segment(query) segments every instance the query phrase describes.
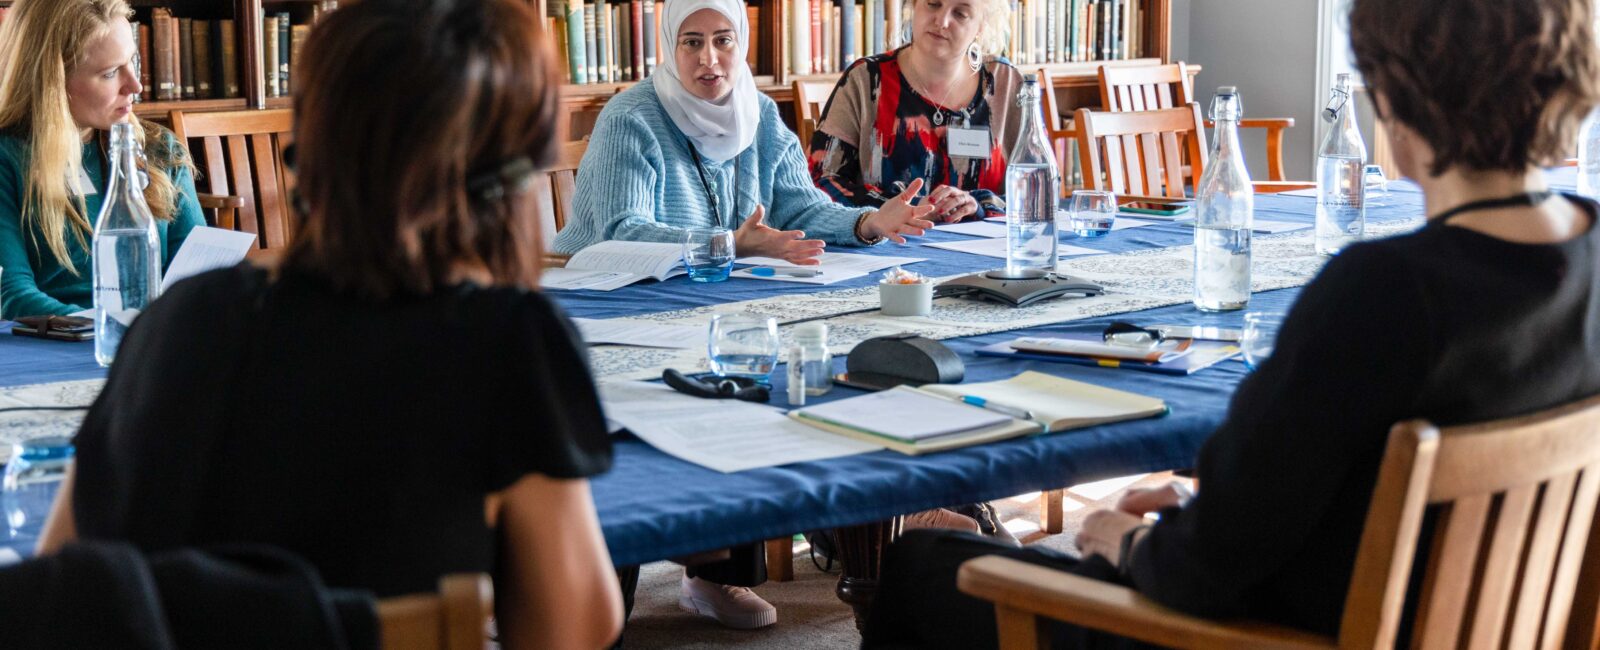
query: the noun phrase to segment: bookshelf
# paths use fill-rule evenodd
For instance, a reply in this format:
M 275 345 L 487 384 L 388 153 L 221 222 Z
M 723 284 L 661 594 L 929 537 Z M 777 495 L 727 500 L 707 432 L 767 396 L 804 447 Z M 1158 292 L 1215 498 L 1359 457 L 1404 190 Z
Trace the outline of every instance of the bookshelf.
M 1014 12 L 1062 27 L 1062 31 L 1040 27 L 1030 43 L 1037 49 L 1028 53 L 1008 52 L 1008 57 L 1023 71 L 1048 68 L 1055 83 L 1058 105 L 1066 113 L 1081 107 L 1099 105 L 1097 70 L 1101 65 L 1132 66 L 1170 62 L 1171 0 L 1122 0 L 1118 2 L 1096 2 L 1092 0 L 1013 0 Z M 750 56 L 756 86 L 786 109 L 792 108 L 792 82 L 797 80 L 833 83 L 838 80 L 839 72 L 797 73 L 815 66 L 793 64 L 792 39 L 807 30 L 796 30 L 792 18 L 804 12 L 816 13 L 818 5 L 830 7 L 835 17 L 842 15 L 842 7 L 853 7 L 861 12 L 854 21 L 866 25 L 853 48 L 856 54 L 887 49 L 893 18 L 885 19 L 884 3 L 900 0 L 749 0 L 753 49 Z M 1092 58 L 1085 48 L 1068 53 L 1069 16 L 1081 11 L 1087 19 L 1087 6 L 1108 7 L 1133 7 L 1134 19 L 1119 23 L 1127 31 L 1105 32 L 1116 37 L 1109 42 L 1127 43 L 1115 59 L 1065 61 L 1072 58 Z M 597 83 L 567 83 L 563 89 L 564 112 L 570 115 L 569 138 L 578 139 L 589 133 L 606 100 L 637 82 L 608 80 Z M 554 45 L 564 69 L 570 68 L 565 27 L 569 0 L 532 0 L 556 37 Z M 818 17 L 811 17 L 813 42 L 821 35 L 828 51 L 840 45 L 821 31 L 839 29 L 837 22 L 825 22 L 818 31 Z M 827 70 L 837 70 L 849 63 L 840 57 L 824 62 Z M 622 7 L 626 16 L 629 0 L 612 0 L 609 5 Z M 1030 23 L 1014 20 L 1013 29 L 1024 29 Z M 1061 43 L 1060 53 L 1044 44 L 1052 41 Z M 781 110 L 786 120 L 792 119 L 793 110 Z M 1036 63 L 1030 61 L 1056 60 L 1062 62 Z M 867 11 L 878 10 L 876 20 Z
M 271 96 L 264 57 L 268 50 L 262 34 L 263 18 L 287 13 L 294 25 L 309 24 L 316 15 L 336 4 L 351 4 L 354 0 L 128 0 L 135 10 L 135 22 L 150 26 L 155 8 L 166 8 L 175 16 L 212 21 L 213 28 L 223 20 L 232 20 L 239 88 L 238 97 L 157 100 L 151 87 L 134 111 L 143 118 L 163 120 L 171 110 L 208 111 L 290 107 L 291 96 Z M 886 4 L 900 0 L 747 0 L 754 46 L 750 58 L 757 87 L 781 105 L 785 120 L 792 120 L 792 82 L 796 80 L 835 82 L 838 72 L 796 74 L 792 37 L 796 32 L 793 17 L 820 4 L 841 15 L 843 5 L 857 7 L 864 19 L 856 55 L 891 42 L 888 33 L 870 34 L 876 28 L 887 31 L 891 21 L 869 18 L 868 7 L 875 7 L 882 17 L 891 13 Z M 1008 56 L 1023 71 L 1048 68 L 1055 83 L 1056 103 L 1065 116 L 1078 107 L 1095 107 L 1099 104 L 1097 70 L 1101 65 L 1132 66 L 1170 62 L 1171 0 L 1119 0 L 1134 9 L 1135 18 L 1124 33 L 1128 46 L 1119 59 L 1034 63 L 1012 51 Z M 637 81 L 608 81 L 597 83 L 570 83 L 563 85 L 564 112 L 570 116 L 569 137 L 577 140 L 588 134 L 605 102 Z M 1082 12 L 1085 6 L 1109 4 L 1108 0 L 1013 0 L 1014 13 L 1047 18 L 1059 25 L 1071 24 L 1055 12 Z M 529 0 L 552 27 L 568 5 L 568 0 Z M 620 8 L 623 16 L 631 6 L 627 0 L 601 1 Z M 565 36 L 552 33 L 555 49 L 565 46 Z M 849 62 L 834 60 L 829 69 L 841 68 Z M 1015 20 L 1012 29 L 1025 29 L 1027 23 Z M 10 0 L 0 0 L 0 9 L 11 4 Z M 1043 32 L 1050 41 L 1057 32 Z M 1063 51 L 1055 58 L 1070 58 Z M 562 65 L 569 63 L 561 52 Z M 1014 46 L 1024 41 L 1014 37 Z M 839 29 L 830 21 L 828 29 Z

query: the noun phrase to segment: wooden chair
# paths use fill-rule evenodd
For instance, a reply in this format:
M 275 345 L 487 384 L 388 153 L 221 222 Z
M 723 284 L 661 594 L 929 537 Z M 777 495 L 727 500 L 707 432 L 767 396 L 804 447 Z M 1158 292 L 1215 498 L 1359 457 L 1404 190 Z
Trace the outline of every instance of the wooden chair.
M 576 193 L 575 182 L 578 167 L 587 149 L 588 141 L 584 140 L 561 143 L 558 158 L 554 164 L 544 170 L 544 178 L 535 180 L 532 190 L 535 197 L 542 235 L 547 249 L 555 234 L 563 228 L 572 214 L 572 200 Z
M 1209 156 L 1198 105 L 1191 103 L 1182 107 L 1149 111 L 1113 113 L 1078 109 L 1076 120 L 1080 158 L 1084 175 L 1083 186 L 1088 189 L 1113 191 L 1121 199 L 1161 198 L 1184 198 L 1186 185 L 1193 188 L 1202 176 Z M 1286 181 L 1254 181 L 1253 186 L 1256 193 L 1273 193 L 1316 187 L 1313 183 Z
M 1110 112 L 1156 110 L 1180 107 L 1195 100 L 1186 64 L 1180 62 L 1166 65 L 1123 67 L 1101 66 L 1098 73 L 1102 107 Z M 1240 128 L 1261 128 L 1266 130 L 1266 142 L 1268 177 L 1270 181 L 1284 181 L 1283 146 L 1283 131 L 1294 126 L 1294 118 L 1247 118 L 1240 120 Z M 1215 127 L 1212 121 L 1204 119 L 1203 124 L 1208 128 Z
M 809 151 L 811 141 L 822 112 L 836 84 L 829 82 L 809 82 L 795 79 L 793 86 L 796 130 L 803 151 Z
M 283 150 L 292 140 L 293 111 L 285 109 L 193 113 L 171 111 L 170 122 L 177 137 L 197 153 L 196 164 L 201 173 L 197 183 L 204 193 L 200 197 L 202 207 L 214 212 L 212 226 L 257 234 L 257 248 L 276 249 L 286 246 L 294 229 L 294 212 L 288 197 L 293 184 L 283 165 Z
M 1209 620 L 1171 611 L 1126 588 L 997 557 L 976 559 L 961 566 L 958 582 L 963 592 L 996 602 L 1002 648 L 1046 648 L 1037 615 L 1159 644 L 1187 648 L 1394 648 L 1425 512 L 1434 507 L 1438 512 L 1426 567 L 1410 647 L 1426 648 L 1594 648 L 1600 599 L 1600 528 L 1592 527 L 1600 485 L 1600 396 L 1525 417 L 1440 430 L 1421 419 L 1399 423 L 1392 428 L 1366 520 L 1337 639 L 1267 624 Z
M 483 650 L 487 636 L 487 624 L 493 613 L 493 586 L 488 574 L 448 574 L 440 579 L 438 593 L 401 596 L 381 600 L 377 606 L 380 631 L 380 643 L 382 650 Z

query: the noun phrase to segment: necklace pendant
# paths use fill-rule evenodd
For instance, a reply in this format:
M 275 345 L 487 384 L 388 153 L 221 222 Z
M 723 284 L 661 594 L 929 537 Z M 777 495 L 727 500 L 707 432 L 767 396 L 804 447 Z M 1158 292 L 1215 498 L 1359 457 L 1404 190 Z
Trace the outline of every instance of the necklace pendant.
M 944 114 L 942 110 L 936 110 L 932 118 L 932 121 L 935 126 L 939 126 L 943 125 L 944 121 Z

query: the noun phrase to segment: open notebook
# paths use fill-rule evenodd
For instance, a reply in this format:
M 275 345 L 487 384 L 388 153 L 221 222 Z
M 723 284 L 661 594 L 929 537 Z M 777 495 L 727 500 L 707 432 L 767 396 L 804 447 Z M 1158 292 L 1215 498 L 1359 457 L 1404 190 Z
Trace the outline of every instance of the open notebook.
M 1051 432 L 1164 414 L 1168 410 L 1163 400 L 1027 370 L 1008 380 L 965 384 L 932 384 L 917 388 L 903 386 L 873 394 L 844 399 L 790 411 L 790 417 L 825 430 L 874 442 L 910 455 L 967 446 L 1041 432 Z M 1026 419 L 966 403 L 964 398 L 996 405 L 1011 413 L 1026 412 Z
M 678 244 L 608 240 L 585 248 L 574 254 L 563 268 L 544 269 L 541 276 L 541 286 L 548 289 L 580 289 L 609 291 L 646 279 L 663 280 L 685 273 L 682 264 L 682 246 Z

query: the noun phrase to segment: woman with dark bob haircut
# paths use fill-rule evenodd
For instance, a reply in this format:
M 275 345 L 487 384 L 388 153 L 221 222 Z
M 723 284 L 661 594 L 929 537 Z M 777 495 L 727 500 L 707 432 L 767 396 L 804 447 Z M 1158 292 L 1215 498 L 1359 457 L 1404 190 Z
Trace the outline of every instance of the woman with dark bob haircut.
M 1541 168 L 1566 156 L 1581 118 L 1600 101 L 1600 63 L 1589 0 L 1354 0 L 1349 25 L 1356 62 L 1393 140 L 1400 170 L 1424 189 L 1427 224 L 1417 232 L 1347 247 L 1303 290 L 1282 327 L 1274 354 L 1239 386 L 1224 422 L 1204 446 L 1198 459 L 1199 494 L 1172 487 L 1131 492 L 1113 509 L 1091 513 L 1077 539 L 1083 560 L 1041 549 L 1002 549 L 970 535 L 916 531 L 898 540 L 885 559 L 882 587 L 866 625 L 864 646 L 994 647 L 994 608 L 956 591 L 956 568 L 968 558 L 994 553 L 1130 586 L 1167 606 L 1206 617 L 1260 619 L 1331 636 L 1337 633 L 1359 541 L 1389 429 L 1397 421 L 1421 417 L 1445 426 L 1521 415 L 1600 394 L 1600 237 L 1594 201 L 1551 192 Z M 1119 647 L 1130 643 L 1057 624 L 1053 632 L 1058 647 Z M 1159 511 L 1159 523 L 1146 527 L 1141 516 Z
M 593 648 L 608 645 L 621 630 L 621 599 L 586 480 L 610 467 L 611 449 L 582 348 L 567 318 L 538 291 L 539 234 L 528 182 L 556 144 L 559 77 L 549 63 L 540 19 L 524 0 L 364 0 L 334 12 L 312 31 L 297 69 L 295 137 L 302 223 L 280 266 L 237 266 L 180 282 L 137 321 L 76 439 L 78 457 L 40 546 L 47 554 L 73 538 L 128 540 L 147 550 L 230 542 L 266 542 L 308 558 L 331 586 L 371 589 L 379 597 L 433 590 L 440 575 L 457 572 L 492 572 L 502 645 L 517 648 Z M 174 337 L 198 321 L 211 335 Z

